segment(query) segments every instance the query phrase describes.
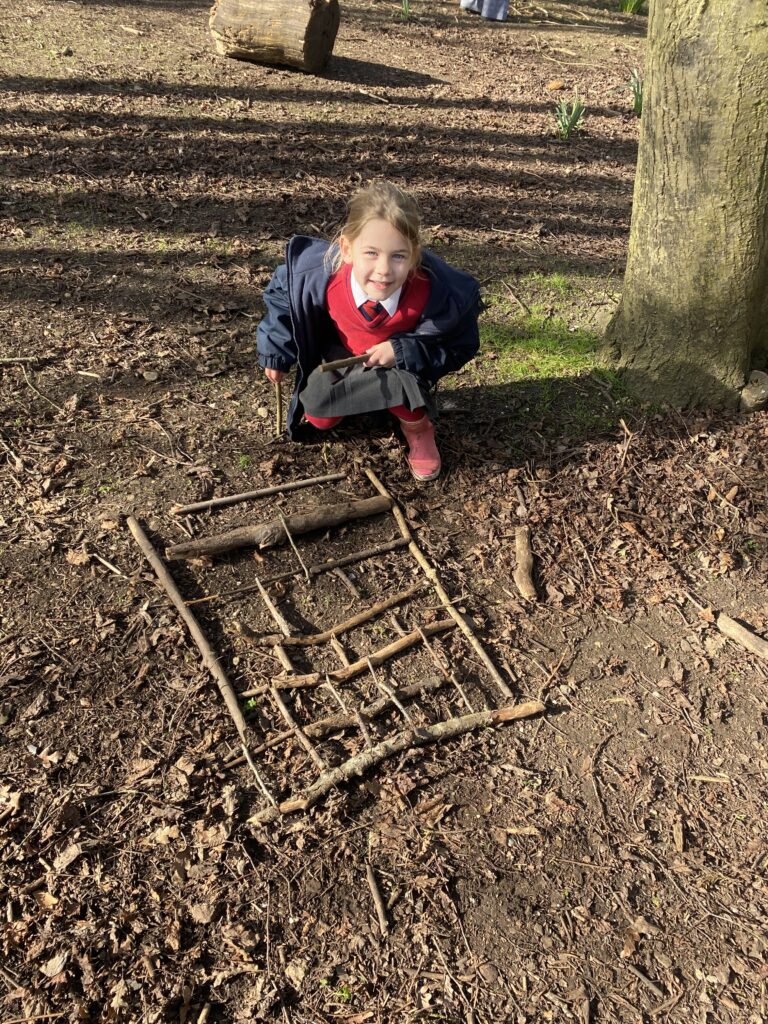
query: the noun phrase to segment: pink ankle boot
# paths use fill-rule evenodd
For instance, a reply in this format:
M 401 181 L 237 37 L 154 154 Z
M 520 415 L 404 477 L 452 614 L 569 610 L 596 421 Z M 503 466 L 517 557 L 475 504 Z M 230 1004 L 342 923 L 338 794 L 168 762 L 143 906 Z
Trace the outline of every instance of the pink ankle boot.
M 408 460 L 413 476 L 420 481 L 429 481 L 438 477 L 441 469 L 441 458 L 435 442 L 434 427 L 426 415 L 419 420 L 415 422 L 400 420 L 400 425 L 409 447 Z

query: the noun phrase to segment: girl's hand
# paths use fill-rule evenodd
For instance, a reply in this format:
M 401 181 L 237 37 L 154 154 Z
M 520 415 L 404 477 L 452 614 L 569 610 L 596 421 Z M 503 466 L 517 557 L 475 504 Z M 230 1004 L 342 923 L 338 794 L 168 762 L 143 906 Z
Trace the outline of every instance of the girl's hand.
M 280 383 L 286 374 L 282 371 L 269 368 L 265 368 L 265 373 L 268 379 L 274 383 Z
M 366 355 L 369 357 L 364 365 L 368 367 L 380 366 L 386 368 L 392 368 L 395 364 L 395 355 L 393 347 L 390 341 L 385 341 L 374 346 L 367 350 Z

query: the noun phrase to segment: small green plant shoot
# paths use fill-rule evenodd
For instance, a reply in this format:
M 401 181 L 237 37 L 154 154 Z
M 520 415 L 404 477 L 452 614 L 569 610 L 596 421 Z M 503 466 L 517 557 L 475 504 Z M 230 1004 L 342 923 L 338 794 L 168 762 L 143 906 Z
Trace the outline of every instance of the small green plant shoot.
M 620 10 L 625 13 L 633 14 L 640 14 L 646 0 L 620 0 Z
M 640 74 L 638 69 L 634 68 L 631 73 L 629 84 L 632 97 L 633 110 L 637 117 L 641 117 L 643 104 L 643 93 L 644 81 Z
M 564 98 L 559 101 L 555 108 L 555 115 L 558 135 L 561 139 L 566 140 L 579 129 L 581 120 L 586 109 L 576 93 L 571 104 Z
M 410 0 L 401 0 L 401 20 L 404 22 L 409 22 L 413 15 L 413 9 Z

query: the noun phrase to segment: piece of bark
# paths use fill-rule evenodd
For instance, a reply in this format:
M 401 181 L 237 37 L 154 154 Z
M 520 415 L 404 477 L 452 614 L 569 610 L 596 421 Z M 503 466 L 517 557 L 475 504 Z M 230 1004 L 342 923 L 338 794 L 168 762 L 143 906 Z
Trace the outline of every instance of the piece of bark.
M 249 638 L 256 646 L 273 646 L 282 645 L 288 647 L 305 647 L 318 645 L 353 629 L 395 606 L 399 605 L 425 588 L 426 583 L 417 583 L 406 590 L 398 593 L 344 621 L 335 625 L 320 633 L 300 636 L 283 636 L 267 635 Z
M 326 678 L 334 682 L 345 682 L 370 670 L 370 665 L 378 666 L 413 646 L 423 641 L 423 637 L 446 631 L 454 627 L 454 622 L 450 619 L 436 622 L 426 625 L 393 642 L 348 666 L 326 673 L 316 672 L 293 677 L 278 676 L 273 678 L 270 685 L 259 686 L 242 692 L 241 697 L 257 696 L 268 691 L 272 685 L 282 689 L 289 689 L 315 687 L 324 682 Z
M 477 654 L 503 695 L 509 698 L 513 697 L 512 691 L 503 679 L 475 634 L 469 617 L 460 613 L 454 606 L 439 579 L 436 572 L 420 550 L 413 537 L 404 515 L 389 493 L 373 471 L 366 468 L 366 474 L 381 495 L 387 497 L 390 501 L 393 514 L 403 536 L 407 540 L 409 549 L 431 583 L 447 613 L 453 618 Z
M 339 0 L 215 0 L 209 19 L 209 27 L 217 52 L 225 56 L 271 65 L 285 65 L 312 73 L 322 70 L 330 58 L 340 22 Z
M 277 806 L 263 809 L 248 819 L 250 823 L 258 825 L 273 822 L 282 815 L 309 809 L 333 788 L 362 774 L 383 761 L 411 749 L 451 739 L 475 730 L 515 720 L 531 717 L 544 711 L 546 706 L 540 701 L 531 701 L 522 704 L 509 706 L 450 719 L 427 727 L 405 730 L 360 753 L 333 769 L 326 772 L 300 796 L 281 801 Z
M 513 576 L 514 581 L 523 598 L 532 602 L 538 601 L 538 595 L 532 579 L 533 559 L 530 543 L 530 529 L 526 526 L 516 527 L 515 535 L 516 567 Z
M 715 622 L 719 631 L 759 657 L 768 660 L 768 642 L 724 613 L 718 613 Z
M 221 554 L 246 546 L 271 547 L 287 541 L 285 526 L 280 519 L 259 525 L 243 527 L 218 535 L 174 545 L 166 549 L 166 556 L 173 560 L 196 558 Z M 368 517 L 390 510 L 392 503 L 391 499 L 379 496 L 358 501 L 322 506 L 286 517 L 283 521 L 292 535 L 302 534 L 343 524 L 349 521 Z

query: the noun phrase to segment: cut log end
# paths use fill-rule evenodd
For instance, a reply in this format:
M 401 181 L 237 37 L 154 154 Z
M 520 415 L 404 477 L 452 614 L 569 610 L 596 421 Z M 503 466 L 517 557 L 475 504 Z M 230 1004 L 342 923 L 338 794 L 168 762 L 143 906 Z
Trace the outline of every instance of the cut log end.
M 263 64 L 288 66 L 311 73 L 317 73 L 325 67 L 332 53 L 340 21 L 339 0 L 216 0 L 209 19 L 209 26 L 217 53 L 225 56 Z

